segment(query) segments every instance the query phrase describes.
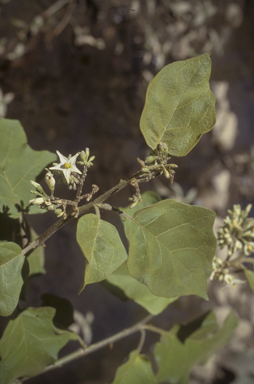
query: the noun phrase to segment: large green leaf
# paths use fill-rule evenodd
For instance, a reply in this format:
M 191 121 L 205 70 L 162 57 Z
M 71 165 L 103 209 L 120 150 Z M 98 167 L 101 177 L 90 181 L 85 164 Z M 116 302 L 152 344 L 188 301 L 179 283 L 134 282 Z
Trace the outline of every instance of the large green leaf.
M 23 265 L 25 261 L 25 255 L 20 256 L 21 248 L 17 244 L 10 242 L 0 242 L 0 316 L 9 316 L 14 310 L 18 303 L 19 297 L 23 283 L 23 279 L 21 273 Z
M 81 341 L 75 333 L 60 330 L 54 327 L 52 320 L 55 314 L 55 308 L 45 307 L 43 308 L 29 308 L 20 314 L 16 319 L 9 322 L 2 338 L 0 341 L 0 351 L 1 359 L 0 364 L 1 380 L 1 384 L 11 384 L 16 378 L 25 377 L 32 377 L 42 372 L 46 366 L 53 363 L 57 359 L 59 350 L 66 345 L 69 340 L 77 340 Z
M 175 325 L 170 332 L 163 334 L 160 342 L 156 344 L 154 355 L 159 368 L 157 376 L 158 382 L 169 382 L 172 384 L 187 384 L 189 372 L 195 364 L 203 364 L 219 349 L 231 339 L 233 332 L 237 325 L 237 320 L 233 312 L 229 315 L 222 327 L 218 331 L 218 326 L 215 315 L 211 312 L 207 316 L 203 316 L 190 324 L 186 326 Z
M 55 155 L 47 151 L 36 151 L 31 149 L 27 143 L 27 138 L 21 125 L 17 120 L 0 119 L 0 204 L 0 208 L 1 212 L 5 213 L 14 218 L 18 218 L 20 208 L 25 209 L 28 207 L 29 200 L 33 197 L 30 193 L 31 187 L 30 180 L 35 180 L 36 178 L 48 164 L 53 162 L 56 158 Z M 38 210 L 33 207 L 29 209 L 29 213 L 38 213 Z
M 88 262 L 85 271 L 84 282 L 80 289 L 81 292 L 84 289 L 85 285 L 101 281 L 105 279 L 127 259 L 127 254 L 116 228 L 111 224 L 100 219 L 97 215 L 92 214 L 88 214 L 81 217 L 78 222 L 77 231 L 77 240 Z
M 129 242 L 129 255 L 127 263 L 129 272 L 131 276 L 149 287 L 152 293 L 156 295 L 171 298 L 179 296 L 194 294 L 206 298 L 207 279 L 212 271 L 212 260 L 214 256 L 216 248 L 216 239 L 213 232 L 213 225 L 215 217 L 215 213 L 207 209 L 196 206 L 190 206 L 171 199 L 159 202 L 149 207 L 141 209 L 135 213 L 133 218 L 125 221 L 125 232 Z
M 185 156 L 197 143 L 203 134 L 211 129 L 215 123 L 215 98 L 210 90 L 209 81 L 211 70 L 211 61 L 208 53 L 183 61 L 175 62 L 164 67 L 155 77 L 148 87 L 144 109 L 141 117 L 140 126 L 143 135 L 149 147 L 155 149 L 160 142 L 168 144 L 169 153 L 176 156 Z
M 116 375 L 112 384 L 157 384 L 155 377 L 152 370 L 150 361 L 146 355 L 140 355 L 138 351 L 134 349 L 130 354 L 128 361 L 122 365 L 117 369 Z
M 110 283 L 109 287 L 113 292 L 111 284 L 117 287 L 124 292 L 124 295 L 133 300 L 147 310 L 150 314 L 156 315 L 160 313 L 171 303 L 177 299 L 175 298 L 168 298 L 155 296 L 146 285 L 142 284 L 138 281 L 130 276 L 129 271 L 128 273 L 127 263 L 125 262 L 107 278 L 107 282 Z M 123 208 L 119 208 L 130 216 L 134 216 L 135 212 L 143 208 L 156 203 L 161 200 L 161 197 L 156 193 L 152 191 L 147 191 L 142 194 L 142 202 L 139 202 L 134 208 L 130 209 L 129 207 Z
M 126 261 L 115 271 L 106 280 L 111 284 L 115 285 L 123 291 L 127 297 L 133 300 L 144 308 L 150 313 L 154 315 L 158 315 L 160 313 L 171 303 L 178 298 L 171 298 L 159 297 L 153 294 L 147 286 L 141 283 L 135 279 L 131 277 L 128 271 Z

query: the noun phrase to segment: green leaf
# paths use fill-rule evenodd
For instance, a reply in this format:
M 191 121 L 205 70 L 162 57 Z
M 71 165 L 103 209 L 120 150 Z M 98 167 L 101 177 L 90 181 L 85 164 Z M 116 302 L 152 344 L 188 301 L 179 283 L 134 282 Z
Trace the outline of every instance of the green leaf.
M 133 300 L 144 308 L 150 313 L 154 315 L 158 315 L 160 313 L 171 303 L 178 298 L 168 298 L 155 296 L 146 285 L 142 284 L 130 276 L 127 267 L 127 263 L 125 262 L 115 271 L 106 280 L 111 284 L 115 285 L 123 291 L 127 297 Z
M 254 293 L 254 272 L 250 270 L 245 269 L 244 271 L 246 279 L 247 279 L 252 290 Z
M 25 255 L 20 256 L 21 248 L 17 244 L 10 242 L 4 242 L 0 242 L 0 316 L 9 316 L 13 312 L 17 305 L 23 282 L 22 274 L 21 273 L 23 265 L 25 261 Z
M 116 228 L 111 224 L 100 219 L 97 215 L 92 214 L 88 214 L 81 217 L 78 222 L 77 231 L 77 240 L 88 263 L 85 270 L 84 282 L 80 289 L 80 293 L 84 289 L 85 285 L 101 281 L 105 279 L 127 259 L 127 254 Z
M 116 287 L 120 288 L 120 292 L 124 292 L 124 295 L 133 300 L 147 310 L 150 314 L 156 315 L 160 313 L 171 303 L 177 299 L 175 298 L 167 298 L 155 296 L 146 285 L 142 284 L 138 281 L 131 277 L 128 271 L 127 267 L 127 263 L 125 262 L 107 278 L 107 282 L 111 284 Z M 161 198 L 158 194 L 152 191 L 147 191 L 142 194 L 142 202 L 139 202 L 134 208 L 130 209 L 129 206 L 125 208 L 119 208 L 126 213 L 130 216 L 134 216 L 135 212 L 143 208 L 159 202 Z
M 0 341 L 0 351 L 1 359 L 0 363 L 1 379 L 1 384 L 11 384 L 16 378 L 25 377 L 31 377 L 37 375 L 43 371 L 47 365 L 52 364 L 57 359 L 59 350 L 68 343 L 69 340 L 80 340 L 78 336 L 74 333 L 60 330 L 54 327 L 52 320 L 55 314 L 55 309 L 48 307 L 42 308 L 29 308 L 20 314 L 16 319 L 9 322 L 2 338 Z
M 119 367 L 116 372 L 116 375 L 112 384 L 157 384 L 155 377 L 152 370 L 150 361 L 146 355 L 140 355 L 138 351 L 134 349 L 130 354 L 128 361 Z
M 26 210 L 30 200 L 32 196 L 30 193 L 31 187 L 30 180 L 34 180 L 48 164 L 53 162 L 56 158 L 55 155 L 47 151 L 35 151 L 31 149 L 27 143 L 27 138 L 21 125 L 17 120 L 0 119 L 0 204 L 0 208 L 2 212 L 14 218 L 19 218 L 19 209 Z M 29 207 L 29 213 L 38 213 L 38 209 L 32 208 Z
M 214 256 L 216 248 L 216 239 L 213 232 L 213 225 L 215 217 L 215 213 L 207 209 L 196 206 L 190 206 L 180 202 L 171 199 L 159 202 L 149 207 L 141 209 L 135 213 L 133 218 L 125 221 L 125 232 L 129 242 L 129 255 L 127 263 L 129 272 L 131 276 L 149 287 L 152 293 L 156 295 L 171 298 L 179 296 L 194 294 L 206 298 L 207 279 L 211 273 L 212 269 L 212 260 Z
M 181 326 L 177 325 L 173 327 L 171 331 L 163 335 L 160 342 L 156 344 L 154 355 L 159 368 L 157 375 L 158 382 L 169 382 L 172 384 L 184 384 L 188 383 L 188 376 L 192 368 L 197 364 L 203 364 L 219 349 L 231 339 L 233 332 L 237 325 L 237 319 L 232 311 L 219 331 L 215 315 L 211 312 L 206 316 L 203 315 L 200 319 L 186 326 Z
M 46 272 L 44 268 L 44 264 L 45 260 L 44 250 L 43 246 L 39 246 L 41 247 L 38 247 L 29 255 L 27 259 L 29 264 L 29 276 L 39 274 L 45 274 Z M 31 228 L 31 242 L 37 239 L 38 236 L 35 231 Z
M 211 70 L 211 61 L 208 53 L 183 61 L 179 61 L 168 65 L 162 69 L 148 86 L 145 105 L 142 114 L 140 124 L 141 131 L 149 147 L 155 149 L 160 142 L 166 143 L 168 147 L 169 153 L 175 156 L 184 156 L 195 146 L 200 139 L 203 133 L 207 132 L 212 128 L 215 123 L 215 98 L 210 90 L 209 81 Z

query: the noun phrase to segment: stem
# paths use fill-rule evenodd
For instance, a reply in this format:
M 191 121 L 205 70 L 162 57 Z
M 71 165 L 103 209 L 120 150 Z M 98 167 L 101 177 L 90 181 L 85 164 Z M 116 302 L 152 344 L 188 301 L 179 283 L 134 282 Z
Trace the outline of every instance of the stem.
M 163 334 L 168 332 L 160 328 L 156 327 L 152 325 L 145 325 L 147 324 L 143 325 L 142 329 L 157 333 L 161 334 L 161 335 Z
M 49 228 L 33 242 L 23 249 L 20 255 L 25 255 L 29 252 L 44 244 L 44 242 L 48 239 L 55 233 L 70 221 L 74 219 L 74 212 L 72 208 L 67 214 L 67 218 L 61 218 Z M 122 180 L 115 186 L 103 194 L 93 201 L 80 207 L 79 208 L 79 216 L 80 216 L 88 212 L 94 208 L 94 205 L 98 205 L 106 200 L 110 197 L 124 188 L 131 183 L 132 179 L 138 177 L 143 171 L 138 171 L 133 175 L 126 180 Z
M 145 332 L 144 328 L 143 327 L 140 331 L 141 333 L 141 335 L 138 347 L 137 346 L 138 353 L 140 353 L 143 347 L 145 340 L 146 333 Z
M 76 196 L 74 201 L 78 203 L 81 199 L 81 195 L 83 187 L 87 174 L 88 169 L 87 165 L 85 166 L 84 167 L 83 172 L 78 185 Z
M 145 318 L 133 326 L 129 328 L 125 329 L 120 332 L 101 341 L 91 345 L 84 349 L 81 348 L 74 352 L 64 357 L 59 359 L 53 364 L 48 366 L 41 374 L 61 367 L 64 365 L 69 363 L 83 356 L 85 356 L 98 350 L 106 346 L 114 343 L 134 333 L 138 332 L 142 332 L 143 326 L 152 319 L 155 317 L 152 315 L 150 315 Z M 144 336 L 142 336 L 139 345 L 142 348 L 143 343 L 142 340 Z M 30 379 L 28 378 L 21 380 L 24 381 Z
M 246 258 L 246 256 L 243 252 L 240 254 L 241 255 L 230 261 L 227 261 L 226 265 L 228 266 L 226 267 L 233 267 L 237 264 L 241 264 Z

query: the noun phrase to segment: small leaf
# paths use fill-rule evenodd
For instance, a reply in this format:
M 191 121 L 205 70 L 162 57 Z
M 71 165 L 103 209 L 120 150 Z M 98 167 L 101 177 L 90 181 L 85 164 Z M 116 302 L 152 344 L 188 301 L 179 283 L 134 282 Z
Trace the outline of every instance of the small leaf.
M 237 325 L 237 320 L 232 311 L 219 331 L 215 315 L 212 312 L 207 315 L 186 326 L 175 325 L 170 332 L 165 332 L 161 338 L 160 342 L 156 344 L 154 355 L 159 368 L 157 375 L 157 382 L 169 382 L 173 384 L 183 384 L 188 383 L 188 376 L 192 368 L 197 364 L 205 364 L 209 357 L 210 357 L 231 339 L 233 332 Z
M 7 316 L 11 315 L 15 308 L 16 308 L 23 283 L 23 279 L 21 273 L 23 265 L 25 261 L 25 255 L 19 255 L 21 252 L 21 248 L 17 244 L 10 242 L 4 242 L 0 242 L 0 316 Z
M 254 293 L 254 272 L 250 270 L 245 269 L 244 271 L 246 279 L 247 279 L 252 290 Z
M 80 340 L 78 336 L 74 333 L 60 330 L 54 327 L 52 320 L 55 314 L 55 309 L 48 307 L 42 308 L 29 308 L 20 314 L 16 319 L 9 322 L 2 338 L 0 341 L 0 351 L 1 359 L 0 363 L 1 379 L 1 384 L 11 384 L 15 379 L 25 377 L 31 377 L 43 372 L 47 365 L 52 364 L 57 359 L 59 350 L 68 343 L 69 340 Z
M 81 217 L 78 222 L 77 231 L 77 240 L 88 262 L 85 271 L 84 282 L 80 289 L 80 293 L 84 289 L 85 285 L 101 281 L 105 279 L 127 259 L 127 254 L 116 228 L 111 224 L 100 219 L 97 215 L 92 214 L 88 214 Z
M 210 90 L 209 81 L 211 70 L 211 62 L 208 52 L 197 57 L 183 61 L 179 61 L 168 65 L 161 70 L 151 82 L 148 87 L 144 109 L 142 113 L 140 124 L 141 131 L 149 147 L 155 149 L 160 142 L 166 143 L 168 147 L 169 153 L 175 156 L 184 156 L 195 146 L 200 139 L 203 133 L 207 132 L 212 128 L 215 123 L 215 98 Z
M 157 203 L 149 207 L 141 209 L 135 213 L 133 219 L 125 220 L 125 232 L 129 242 L 129 255 L 127 263 L 128 269 L 131 276 L 149 287 L 152 293 L 156 295 L 171 298 L 186 295 L 194 294 L 206 298 L 207 279 L 211 273 L 212 269 L 212 260 L 214 256 L 216 248 L 216 239 L 213 232 L 213 225 L 215 217 L 215 213 L 207 209 L 196 206 L 191 206 L 169 199 Z
M 30 193 L 31 187 L 30 180 L 35 180 L 36 178 L 47 165 L 51 163 L 56 159 L 55 155 L 47 151 L 35 151 L 31 149 L 27 143 L 27 138 L 21 125 L 17 120 L 0 119 L 0 191 L 0 208 L 2 212 L 14 218 L 18 218 L 20 209 L 25 210 L 28 208 L 29 200 L 33 197 Z M 29 207 L 29 213 L 38 213 L 38 209 L 35 207 Z
M 130 354 L 128 361 L 119 367 L 116 372 L 116 375 L 112 384 L 157 384 L 155 377 L 152 370 L 150 361 L 146 355 L 140 355 L 138 351 L 134 349 Z
M 144 308 L 150 313 L 154 315 L 158 315 L 160 313 L 171 303 L 178 298 L 168 298 L 155 296 L 146 285 L 142 284 L 138 281 L 131 277 L 128 271 L 126 261 L 115 271 L 106 280 L 111 284 L 115 285 L 123 291 L 127 297 L 133 300 Z

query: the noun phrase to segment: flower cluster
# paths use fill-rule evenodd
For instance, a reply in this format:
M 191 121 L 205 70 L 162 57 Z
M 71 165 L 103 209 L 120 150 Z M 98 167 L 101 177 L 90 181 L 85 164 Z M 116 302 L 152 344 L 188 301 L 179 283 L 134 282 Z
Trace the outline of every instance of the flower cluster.
M 151 179 L 158 176 L 163 174 L 169 179 L 171 183 L 173 183 L 175 172 L 173 168 L 177 168 L 177 164 L 167 164 L 170 158 L 167 145 L 164 143 L 159 143 L 156 149 L 151 151 L 151 153 L 144 161 L 137 159 L 141 165 L 141 169 L 144 174 L 147 174 L 148 178 Z
M 132 201 L 130 208 L 132 208 L 136 206 L 138 202 L 141 202 L 142 200 L 138 184 L 144 181 L 148 181 L 163 174 L 169 179 L 171 183 L 173 183 L 175 172 L 173 168 L 177 168 L 177 164 L 168 164 L 170 157 L 168 151 L 167 144 L 160 142 L 155 150 L 151 150 L 151 153 L 144 161 L 138 158 L 137 160 L 141 166 L 141 170 L 138 173 L 137 177 L 131 180 L 130 184 L 135 187 L 136 193 L 128 200 Z
M 37 196 L 36 198 L 29 201 L 30 206 L 31 205 L 38 205 L 41 209 L 45 209 L 53 211 L 57 214 L 57 217 L 61 217 L 64 213 L 62 209 L 59 207 L 63 204 L 57 199 L 56 201 L 52 201 L 52 198 L 47 195 L 41 186 L 41 185 L 31 180 L 31 184 L 36 188 L 35 190 L 31 190 L 31 193 L 35 194 Z M 50 172 L 50 170 L 47 174 L 47 176 Z M 54 184 L 53 181 L 52 184 Z
M 45 180 L 51 192 L 51 196 L 48 196 L 41 186 L 41 185 L 33 181 L 30 182 L 36 189 L 30 192 L 36 195 L 36 198 L 29 201 L 29 205 L 38 205 L 40 208 L 54 211 L 57 215 L 57 217 L 67 217 L 66 210 L 67 205 L 73 206 L 73 215 L 78 216 L 78 202 L 85 197 L 88 202 L 92 198 L 93 194 L 98 191 L 98 187 L 93 184 L 91 193 L 81 196 L 82 187 L 86 177 L 88 168 L 94 164 L 92 162 L 95 157 L 93 156 L 89 159 L 90 153 L 88 147 L 85 151 L 79 152 L 76 155 L 67 157 L 63 156 L 58 150 L 57 152 L 60 162 L 58 163 L 54 163 L 53 166 L 46 170 Z M 67 184 L 69 189 L 77 190 L 76 197 L 74 201 L 62 199 L 54 197 L 55 183 L 55 179 L 53 173 L 56 175 L 62 175 L 63 173 L 64 179 L 59 180 Z M 78 156 L 81 158 L 78 164 L 83 165 L 83 173 L 77 168 L 76 163 Z M 78 189 L 77 189 L 77 185 L 79 185 Z
M 228 255 L 230 256 L 237 251 L 242 251 L 247 256 L 254 252 L 254 218 L 248 218 L 248 215 L 253 205 L 249 204 L 245 210 L 241 210 L 240 205 L 234 205 L 232 211 L 228 209 L 228 214 L 224 221 L 224 226 L 219 229 L 218 236 L 218 241 L 221 248 L 228 246 Z
M 228 285 L 226 286 L 236 286 L 236 284 L 243 283 L 245 282 L 239 279 L 236 279 L 233 275 L 229 273 L 229 269 L 225 267 L 225 265 L 221 259 L 217 257 L 214 257 L 212 265 L 212 268 L 213 270 L 210 276 L 210 280 L 213 280 L 218 279 L 219 281 L 224 282 Z

